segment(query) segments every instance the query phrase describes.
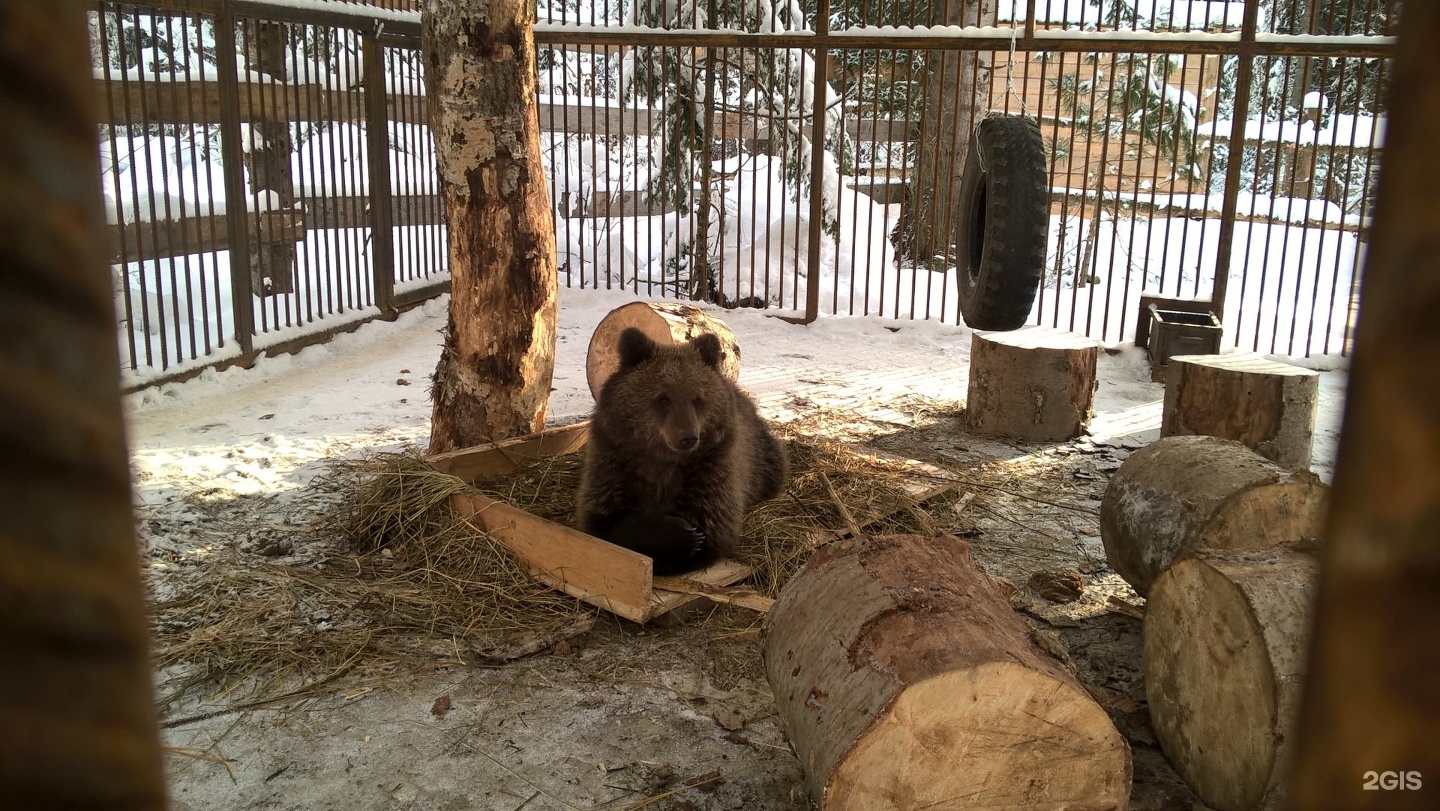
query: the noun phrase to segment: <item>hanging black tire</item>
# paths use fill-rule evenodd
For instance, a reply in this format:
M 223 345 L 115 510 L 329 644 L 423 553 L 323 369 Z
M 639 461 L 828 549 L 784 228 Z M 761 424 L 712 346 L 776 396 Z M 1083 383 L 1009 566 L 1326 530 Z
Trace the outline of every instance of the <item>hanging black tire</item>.
M 960 311 L 968 327 L 986 330 L 1012 330 L 1023 326 L 1031 312 L 1043 273 L 1048 232 L 1049 201 L 1046 160 L 1039 125 L 1029 118 L 1013 116 L 983 119 L 977 127 L 962 176 L 954 242 Z

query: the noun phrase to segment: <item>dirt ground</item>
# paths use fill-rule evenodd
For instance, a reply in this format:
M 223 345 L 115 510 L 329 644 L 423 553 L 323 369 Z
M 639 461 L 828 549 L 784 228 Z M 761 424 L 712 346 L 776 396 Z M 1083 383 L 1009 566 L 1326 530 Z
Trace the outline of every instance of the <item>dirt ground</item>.
M 761 618 L 746 610 L 704 605 L 688 609 L 669 627 L 639 627 L 603 614 L 590 632 L 540 654 L 497 667 L 442 666 L 347 678 L 251 707 L 249 694 L 184 698 L 164 709 L 174 808 L 187 809 L 790 809 L 812 808 L 801 770 L 776 716 L 760 655 Z M 1163 759 L 1148 722 L 1140 666 L 1140 622 L 1132 615 L 1143 602 L 1105 564 L 1098 529 L 1098 506 L 1107 478 L 1140 442 L 1129 437 L 1102 443 L 1086 440 L 1042 448 L 982 439 L 963 433 L 953 407 L 913 398 L 839 409 L 799 395 L 772 407 L 799 432 L 859 443 L 943 467 L 960 479 L 958 489 L 930 509 L 938 528 L 967 538 L 979 565 L 1021 587 L 1012 603 L 1036 630 L 1040 643 L 1068 660 L 1131 743 L 1135 761 L 1134 810 L 1200 808 Z M 1082 598 L 1067 605 L 1051 603 L 1026 586 L 1033 573 L 1076 570 L 1086 581 Z M 305 519 L 284 508 L 292 493 L 264 501 L 263 515 L 232 504 L 229 524 L 295 526 Z M 194 510 L 152 510 L 143 531 L 179 543 L 195 526 Z
M 742 609 L 695 608 L 670 627 L 639 627 L 598 612 L 589 633 L 504 665 L 460 664 L 443 639 L 435 656 L 402 666 L 339 668 L 301 683 L 246 682 L 218 692 L 212 686 L 169 700 L 190 672 L 182 665 L 160 673 L 159 690 L 175 809 L 498 809 L 804 809 L 812 807 L 799 764 L 780 726 L 760 657 L 761 618 Z M 935 529 L 964 537 L 981 567 L 1020 586 L 1013 604 L 1036 631 L 1035 640 L 1069 662 L 1132 745 L 1136 811 L 1201 809 L 1164 760 L 1150 727 L 1143 688 L 1138 597 L 1105 564 L 1098 526 L 1098 504 L 1109 477 L 1132 452 L 1158 436 L 1162 387 L 1149 381 L 1147 361 L 1134 347 L 1109 348 L 1100 358 L 1096 413 L 1087 438 L 1042 448 L 968 436 L 958 416 L 968 377 L 968 334 L 956 327 L 826 318 L 803 329 L 739 310 L 725 316 L 746 350 L 742 383 L 755 395 L 767 417 L 801 434 L 868 446 L 941 466 L 956 480 L 956 489 L 927 505 Z M 434 364 L 446 310 L 438 303 L 293 357 L 270 358 L 253 370 L 206 375 L 182 386 L 152 388 L 132 397 L 131 434 L 146 572 L 157 601 L 208 588 L 215 599 L 230 599 L 211 576 L 226 558 L 301 568 L 335 566 L 343 557 L 302 532 L 318 508 L 306 495 L 327 460 L 423 445 L 430 425 L 424 375 Z M 582 373 L 589 335 L 605 312 L 632 299 L 604 290 L 564 294 L 551 423 L 577 422 L 593 405 Z M 1325 477 L 1333 465 L 1345 384 L 1343 372 L 1323 374 L 1314 468 Z M 1056 570 L 1077 571 L 1085 583 L 1082 598 L 1062 606 L 1036 595 L 1027 586 L 1033 573 Z M 339 618 L 318 615 L 304 619 L 314 632 Z M 827 531 L 844 527 L 838 514 L 819 521 Z

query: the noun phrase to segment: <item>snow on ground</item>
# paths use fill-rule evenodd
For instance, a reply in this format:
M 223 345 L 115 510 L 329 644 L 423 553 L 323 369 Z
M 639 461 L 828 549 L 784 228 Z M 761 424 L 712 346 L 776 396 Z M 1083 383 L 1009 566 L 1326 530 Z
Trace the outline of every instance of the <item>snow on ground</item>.
M 166 742 L 180 755 L 167 760 L 173 805 L 180 810 L 269 807 L 284 809 L 494 808 L 570 809 L 655 795 L 685 780 L 715 780 L 721 784 L 685 807 L 777 810 L 801 806 L 802 776 L 779 727 L 762 674 L 738 671 L 724 685 L 692 663 L 693 650 L 709 657 L 732 644 L 751 662 L 759 660 L 755 640 L 716 636 L 699 626 L 659 630 L 602 621 L 577 653 L 529 658 L 500 668 L 435 669 L 238 714 L 223 695 L 173 707 Z M 376 322 L 295 355 L 264 359 L 250 370 L 207 371 L 194 380 L 142 390 L 126 398 L 133 464 L 141 515 L 158 514 L 166 531 L 149 534 L 145 559 L 156 575 L 182 557 L 203 562 L 214 536 L 186 533 L 188 523 L 203 523 L 202 503 L 278 494 L 305 485 L 326 458 L 426 443 L 431 412 L 426 381 L 439 356 L 448 301 L 440 298 L 389 322 Z M 744 350 L 742 380 L 774 420 L 799 418 L 823 409 L 851 409 L 871 421 L 910 425 L 929 399 L 954 402 L 966 396 L 970 335 L 964 327 L 866 317 L 825 317 L 803 328 L 747 309 L 722 313 Z M 1163 389 L 1150 381 L 1148 360 L 1131 345 L 1101 353 L 1093 442 L 1135 449 L 1158 435 Z M 608 311 L 637 298 L 625 292 L 562 288 L 551 423 L 582 420 L 592 408 L 583 360 L 592 330 Z M 1345 376 L 1324 372 L 1315 466 L 1328 479 L 1333 464 Z M 1112 648 L 1074 639 L 1065 643 L 1108 661 L 1138 661 L 1138 648 L 1121 652 L 1117 640 L 1139 637 L 1101 622 L 1091 632 Z M 1140 746 L 1137 751 L 1137 793 L 1169 773 L 1157 749 Z M 971 445 L 1026 455 L 1032 448 L 961 439 Z M 431 704 L 441 695 L 453 700 L 450 718 L 435 718 Z M 644 671 L 612 676 L 614 662 L 643 663 Z M 151 579 L 163 597 L 166 577 Z
M 428 378 L 438 358 L 447 300 L 439 299 L 407 313 L 393 323 L 376 322 L 294 355 L 266 358 L 250 370 L 208 371 L 190 381 L 143 390 L 127 397 L 133 463 L 139 499 L 149 506 L 215 487 L 238 494 L 266 493 L 304 485 L 322 459 L 364 449 L 391 449 L 427 441 L 430 413 Z M 827 317 L 803 328 L 750 310 L 723 312 L 743 348 L 745 363 L 741 379 L 771 416 L 785 421 L 815 406 L 872 408 L 909 396 L 955 401 L 966 397 L 970 337 L 968 329 L 929 322 L 895 322 L 877 318 Z M 1092 433 L 1097 439 L 1136 443 L 1157 437 L 1164 388 L 1149 381 L 1148 360 L 1134 346 L 1121 346 L 1102 354 Z M 585 419 L 592 406 L 584 372 L 584 357 L 593 328 L 610 309 L 637 299 L 628 292 L 562 289 L 558 348 L 549 419 L 554 425 Z M 1323 372 L 1314 468 L 1328 479 L 1332 470 L 1344 393 L 1344 372 Z

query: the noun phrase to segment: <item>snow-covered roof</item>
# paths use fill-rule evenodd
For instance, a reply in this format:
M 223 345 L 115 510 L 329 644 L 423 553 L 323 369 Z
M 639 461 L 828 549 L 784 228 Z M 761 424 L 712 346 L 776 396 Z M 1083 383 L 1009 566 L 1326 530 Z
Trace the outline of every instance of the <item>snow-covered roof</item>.
M 1369 147 L 1383 144 L 1386 118 L 1346 114 L 1335 114 L 1327 125 L 1317 130 L 1309 120 L 1263 120 L 1252 119 L 1246 122 L 1244 138 L 1250 141 L 1275 142 L 1308 145 Z M 1214 123 L 1213 131 L 1216 137 L 1227 137 L 1233 126 L 1233 120 L 1219 120 Z M 1208 135 L 1211 128 L 1207 127 L 1203 135 Z

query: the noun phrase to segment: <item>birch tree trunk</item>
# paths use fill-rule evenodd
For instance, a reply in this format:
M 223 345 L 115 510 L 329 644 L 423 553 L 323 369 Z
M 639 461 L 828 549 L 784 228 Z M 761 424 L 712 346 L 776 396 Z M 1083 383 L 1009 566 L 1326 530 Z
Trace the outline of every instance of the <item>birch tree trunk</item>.
M 427 60 L 426 83 L 447 225 L 452 289 L 443 355 L 434 374 L 431 453 L 443 452 L 540 430 L 544 423 L 552 376 L 556 338 L 556 264 L 554 234 L 540 146 L 535 95 L 534 3 L 515 0 L 427 0 L 424 6 L 423 45 Z
M 0 218 L 0 415 L 0 508 L 6 517 L 0 536 L 0 807 L 36 810 L 93 808 L 158 811 L 165 805 L 161 758 L 151 691 L 147 624 L 136 549 L 119 381 L 113 286 L 107 266 L 96 149 L 95 90 L 85 17 L 89 2 L 5 3 L 0 14 Z

